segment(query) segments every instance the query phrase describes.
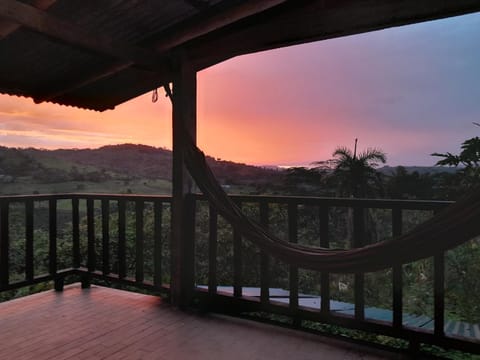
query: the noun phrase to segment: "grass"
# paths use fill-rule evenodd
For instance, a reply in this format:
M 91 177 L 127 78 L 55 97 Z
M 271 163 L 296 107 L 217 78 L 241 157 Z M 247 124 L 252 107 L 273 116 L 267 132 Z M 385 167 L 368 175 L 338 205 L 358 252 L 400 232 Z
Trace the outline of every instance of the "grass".
M 44 183 L 34 182 L 28 177 L 18 178 L 12 183 L 1 184 L 0 189 L 0 194 L 4 195 L 31 194 L 73 193 L 121 193 L 144 194 L 163 194 L 167 195 L 171 194 L 171 182 L 163 179 L 138 179 L 126 181 L 122 180 L 111 180 L 99 182 L 76 181 L 49 183 Z

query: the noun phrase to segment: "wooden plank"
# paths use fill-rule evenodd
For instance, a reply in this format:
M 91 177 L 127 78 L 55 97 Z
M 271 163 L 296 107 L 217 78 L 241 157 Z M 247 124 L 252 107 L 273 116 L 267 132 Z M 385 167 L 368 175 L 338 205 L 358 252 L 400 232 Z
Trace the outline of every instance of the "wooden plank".
M 393 326 L 396 328 L 401 328 L 403 325 L 402 321 L 403 317 L 403 269 L 402 264 L 398 264 L 393 267 L 392 277 L 393 289 Z M 403 221 L 402 216 L 402 210 L 398 207 L 394 207 L 392 210 L 392 234 L 394 237 L 402 235 L 402 225 Z
M 102 271 L 105 275 L 110 273 L 110 236 L 109 232 L 110 214 L 110 205 L 108 199 L 101 199 L 102 223 Z
M 320 247 L 325 248 L 329 248 L 329 208 L 326 206 L 319 206 L 320 242 Z M 322 272 L 320 282 L 321 280 L 321 311 L 324 316 L 330 313 L 330 282 L 329 273 L 325 272 Z
M 5 200 L 0 200 L 0 289 L 8 288 L 9 283 L 9 202 Z
M 72 202 L 72 237 L 73 267 L 76 268 L 80 267 L 80 227 L 79 204 L 79 199 L 73 197 Z
M 217 293 L 217 249 L 218 241 L 217 243 L 218 229 L 218 215 L 216 209 L 210 205 L 209 208 L 209 268 L 208 287 L 208 291 L 211 296 Z
M 182 307 L 189 305 L 193 295 L 194 281 L 194 240 L 192 236 L 194 232 L 194 218 L 189 220 L 186 216 L 192 214 L 191 208 L 187 208 L 191 204 L 187 204 L 187 194 L 191 191 L 192 181 L 185 167 L 183 143 L 186 134 L 196 143 L 196 92 L 197 88 L 196 73 L 184 57 L 182 58 L 175 72 L 175 78 L 173 84 L 173 136 L 172 195 L 172 206 L 171 229 L 172 235 L 171 252 L 172 256 L 171 285 L 171 300 L 173 304 Z
M 162 287 L 162 248 L 163 244 L 162 239 L 162 228 L 163 206 L 163 202 L 159 201 L 155 201 L 154 204 L 154 286 L 159 289 Z
M 27 200 L 25 203 L 25 276 L 27 281 L 33 281 L 34 277 L 34 221 L 34 205 L 33 200 Z
M 95 237 L 95 233 L 94 210 L 94 198 L 87 198 L 86 202 L 87 206 L 87 243 L 88 253 L 87 268 L 89 272 L 95 271 L 96 267 L 96 260 Z
M 270 275 L 270 257 L 265 251 L 261 250 L 260 253 L 260 272 L 261 292 L 260 296 L 262 305 L 268 305 L 270 301 L 269 297 Z M 267 202 L 259 202 L 260 210 L 260 224 L 267 229 L 269 225 L 269 208 Z
M 49 273 L 52 275 L 56 274 L 57 268 L 57 199 L 50 199 L 49 202 Z
M 118 201 L 118 274 L 120 279 L 126 278 L 126 201 L 122 199 Z
M 135 226 L 136 230 L 135 245 L 136 250 L 135 255 L 136 260 L 135 263 L 135 278 L 137 283 L 142 283 L 144 279 L 144 202 L 140 200 L 135 202 Z
M 353 207 L 353 239 L 352 248 L 358 248 L 364 246 L 365 222 L 365 209 L 361 207 Z M 355 318 L 358 320 L 364 320 L 365 316 L 365 306 L 364 273 L 355 273 L 354 291 L 355 305 Z
M 289 306 L 293 313 L 298 309 L 299 280 L 298 271 L 298 267 L 291 265 L 289 267 L 289 285 L 290 289 L 289 298 Z M 296 203 L 290 202 L 288 205 L 287 213 L 288 217 L 288 237 L 290 242 L 294 243 L 298 243 L 298 207 Z

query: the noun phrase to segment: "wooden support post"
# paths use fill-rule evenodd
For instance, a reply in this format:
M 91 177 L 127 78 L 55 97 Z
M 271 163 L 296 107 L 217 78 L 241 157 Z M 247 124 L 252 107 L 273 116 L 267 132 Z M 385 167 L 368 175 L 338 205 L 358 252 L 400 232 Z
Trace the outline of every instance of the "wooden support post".
M 171 300 L 172 304 L 181 307 L 189 306 L 192 298 L 194 283 L 194 218 L 188 215 L 194 215 L 193 198 L 188 199 L 187 195 L 193 183 L 185 167 L 183 147 L 185 131 L 195 143 L 196 139 L 196 72 L 185 58 L 181 58 L 175 73 L 173 84 L 173 192 L 171 228 L 172 234 L 172 257 Z

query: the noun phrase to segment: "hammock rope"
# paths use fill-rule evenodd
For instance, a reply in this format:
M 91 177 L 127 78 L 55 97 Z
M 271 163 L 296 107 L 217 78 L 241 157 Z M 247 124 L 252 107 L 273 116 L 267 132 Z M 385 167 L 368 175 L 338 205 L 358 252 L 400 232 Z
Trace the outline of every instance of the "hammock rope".
M 475 192 L 451 205 L 433 217 L 406 234 L 359 248 L 345 250 L 308 247 L 288 242 L 278 238 L 268 232 L 260 225 L 243 214 L 241 209 L 230 199 L 217 181 L 206 161 L 205 155 L 194 143 L 188 134 L 184 131 L 183 146 L 183 151 L 187 168 L 198 186 L 213 207 L 247 239 L 258 245 L 261 249 L 289 264 L 306 269 L 342 273 L 367 272 L 376 271 L 429 257 L 455 247 L 472 239 L 480 234 L 480 191 Z

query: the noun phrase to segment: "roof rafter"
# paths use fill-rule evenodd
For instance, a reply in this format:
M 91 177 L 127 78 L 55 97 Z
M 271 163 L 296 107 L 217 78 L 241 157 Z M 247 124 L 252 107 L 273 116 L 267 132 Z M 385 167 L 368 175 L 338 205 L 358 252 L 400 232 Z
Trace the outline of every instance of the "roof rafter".
M 138 47 L 115 43 L 107 36 L 91 33 L 74 24 L 59 19 L 49 14 L 30 5 L 25 4 L 15 0 L 2 0 L 0 3 L 0 17 L 18 24 L 38 33 L 42 34 L 56 41 L 59 41 L 70 46 L 81 48 L 85 50 L 104 55 L 116 59 L 121 59 L 132 65 L 136 65 L 150 69 L 155 69 L 160 59 L 155 52 Z
M 247 24 L 240 23 L 221 33 L 212 33 L 203 39 L 188 45 L 189 56 L 196 59 L 195 67 L 200 70 L 235 56 L 282 47 L 372 31 L 390 27 L 410 24 L 480 11 L 480 1 L 476 0 L 424 0 L 415 2 L 404 0 L 386 0 L 382 2 L 370 0 L 351 0 L 339 2 L 334 0 L 302 1 L 302 4 L 292 3 L 286 4 L 282 11 L 272 10 L 268 15 L 268 21 L 262 21 L 262 13 L 257 17 L 246 20 Z M 206 43 L 210 46 L 213 41 L 216 45 L 215 52 L 207 52 Z
M 125 50 L 118 54 L 114 51 L 109 51 L 113 47 L 118 50 L 118 45 L 112 46 L 112 41 L 106 38 L 101 42 L 106 45 L 98 44 L 92 44 L 91 51 L 103 51 L 104 54 L 121 59 L 127 57 L 129 61 L 115 61 L 105 68 L 93 70 L 90 74 L 79 75 L 78 78 L 58 86 L 54 86 L 35 98 L 36 102 L 48 101 L 87 85 L 113 75 L 134 65 L 142 64 L 142 69 L 157 72 L 163 72 L 169 67 L 168 52 L 184 43 L 238 21 L 286 2 L 286 0 L 248 0 L 227 8 L 220 12 L 215 12 L 183 26 L 178 26 L 176 30 L 156 39 L 155 44 L 151 47 L 154 51 L 149 54 L 144 50 L 139 54 L 139 49 L 127 51 Z M 60 40 L 79 46 L 85 47 L 85 40 L 81 29 L 77 29 L 79 34 L 78 39 L 68 39 L 76 32 L 72 30 L 72 35 L 67 38 L 62 37 Z M 57 27 L 55 23 L 59 20 L 52 18 L 52 29 L 48 29 L 47 36 L 55 36 Z M 36 31 L 44 33 L 43 29 L 31 24 L 29 27 Z M 135 58 L 127 56 L 134 52 L 138 54 Z M 155 67 L 149 67 L 153 58 L 155 62 Z M 27 19 L 18 19 L 19 22 L 28 23 Z M 4 12 L 0 4 L 0 17 Z M 37 10 L 35 16 L 40 17 L 47 17 L 40 15 Z M 5 0 L 12 3 L 19 4 L 13 0 Z M 143 61 L 145 56 L 149 61 Z M 166 83 L 171 79 L 165 79 Z
M 18 29 L 21 25 L 8 21 L 0 21 L 0 39 L 4 38 Z M 57 0 L 33 0 L 31 3 L 32 6 L 38 9 L 42 10 L 46 10 L 52 6 Z

